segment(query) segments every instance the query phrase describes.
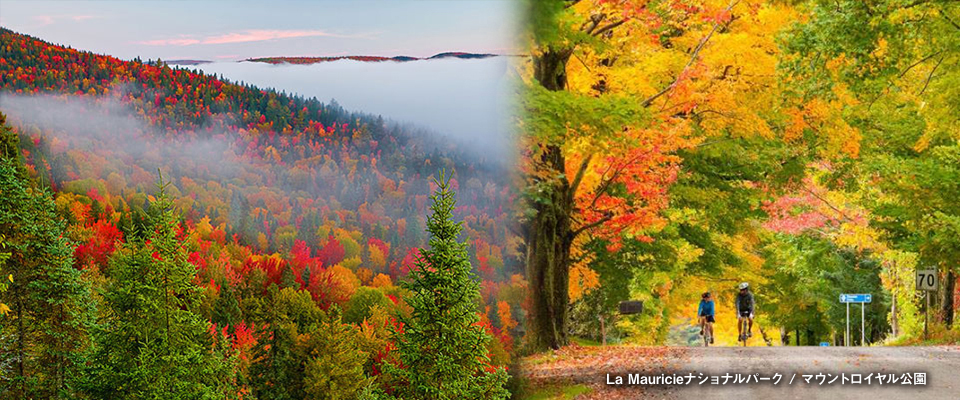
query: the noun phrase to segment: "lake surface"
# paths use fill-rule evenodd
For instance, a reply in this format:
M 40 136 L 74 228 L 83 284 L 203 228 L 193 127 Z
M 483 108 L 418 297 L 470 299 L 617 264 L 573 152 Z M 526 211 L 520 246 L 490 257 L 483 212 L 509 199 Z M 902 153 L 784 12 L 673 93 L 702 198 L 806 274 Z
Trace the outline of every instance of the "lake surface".
M 409 122 L 474 146 L 477 150 L 502 152 L 505 156 L 513 149 L 511 137 L 512 120 L 509 107 L 514 60 L 509 57 L 494 57 L 485 59 L 448 59 L 405 62 L 364 62 L 345 60 L 306 65 L 272 64 L 249 62 L 216 62 L 187 68 L 198 68 L 207 73 L 222 74 L 224 78 L 316 98 L 326 103 L 333 99 L 346 109 L 378 115 L 399 122 Z

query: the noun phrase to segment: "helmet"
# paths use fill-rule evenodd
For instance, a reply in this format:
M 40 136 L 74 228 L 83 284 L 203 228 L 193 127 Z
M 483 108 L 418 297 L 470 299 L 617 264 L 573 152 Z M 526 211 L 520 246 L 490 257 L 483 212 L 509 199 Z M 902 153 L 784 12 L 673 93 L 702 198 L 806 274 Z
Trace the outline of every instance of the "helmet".
M 744 290 L 748 288 L 749 286 L 750 285 L 746 282 L 743 282 L 739 284 L 739 288 L 740 290 Z
M 710 296 L 710 292 L 705 292 L 702 294 L 702 298 L 706 298 Z

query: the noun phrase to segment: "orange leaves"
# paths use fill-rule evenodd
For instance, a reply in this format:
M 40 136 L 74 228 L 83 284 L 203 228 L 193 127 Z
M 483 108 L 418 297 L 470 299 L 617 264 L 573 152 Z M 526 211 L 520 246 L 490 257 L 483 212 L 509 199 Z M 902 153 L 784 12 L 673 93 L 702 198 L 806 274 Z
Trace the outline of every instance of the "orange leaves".
M 390 276 L 381 273 L 376 275 L 371 282 L 370 286 L 377 288 L 384 288 L 393 286 Z
M 622 235 L 641 236 L 644 231 L 658 227 L 662 223 L 659 213 L 668 206 L 667 192 L 670 184 L 676 179 L 679 168 L 680 158 L 674 153 L 683 148 L 689 148 L 694 142 L 688 138 L 685 123 L 665 123 L 646 129 L 626 129 L 621 142 L 610 143 L 608 156 L 598 159 L 588 170 L 574 200 L 580 213 L 581 229 L 588 229 L 594 235 L 616 242 Z M 581 161 L 574 156 L 572 160 Z
M 517 327 L 518 323 L 517 321 L 513 319 L 510 305 L 505 301 L 497 301 L 497 313 L 502 329 L 509 330 Z

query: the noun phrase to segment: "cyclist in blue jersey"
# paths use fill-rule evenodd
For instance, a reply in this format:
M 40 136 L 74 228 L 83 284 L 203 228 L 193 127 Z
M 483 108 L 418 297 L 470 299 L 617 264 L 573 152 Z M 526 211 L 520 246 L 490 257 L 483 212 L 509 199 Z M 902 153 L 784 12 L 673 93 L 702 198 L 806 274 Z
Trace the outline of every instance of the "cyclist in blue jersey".
M 711 294 L 708 292 L 702 293 L 702 299 L 699 305 L 697 313 L 701 327 L 700 335 L 708 334 L 710 339 L 711 345 L 714 341 L 713 328 L 713 324 L 715 321 L 715 309 Z

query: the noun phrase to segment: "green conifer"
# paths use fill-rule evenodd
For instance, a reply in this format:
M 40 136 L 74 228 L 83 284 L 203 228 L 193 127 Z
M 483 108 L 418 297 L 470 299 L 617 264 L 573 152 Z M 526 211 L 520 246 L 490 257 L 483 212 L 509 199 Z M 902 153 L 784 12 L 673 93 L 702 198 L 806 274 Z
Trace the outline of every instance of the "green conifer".
M 406 399 L 504 399 L 510 395 L 503 385 L 508 381 L 505 369 L 492 367 L 486 349 L 486 344 L 491 338 L 479 324 L 478 306 L 480 302 L 479 284 L 472 274 L 466 244 L 458 240 L 463 223 L 454 221 L 455 193 L 450 190 L 449 183 L 442 172 L 436 182 L 438 189 L 431 197 L 433 203 L 427 225 L 430 236 L 428 249 L 422 249 L 408 280 L 400 284 L 412 293 L 407 301 L 413 309 L 412 316 L 402 319 L 403 327 L 397 334 L 397 358 L 401 365 L 388 365 L 387 369 L 405 383 L 396 388 L 398 397 Z
M 167 198 L 161 176 L 157 198 L 151 207 L 144 238 L 135 237 L 116 250 L 107 273 L 112 280 L 104 294 L 106 310 L 96 335 L 97 348 L 86 376 L 88 392 L 95 398 L 152 399 L 222 399 L 235 395 L 234 358 L 227 352 L 223 337 L 211 333 L 211 324 L 195 311 L 203 295 L 200 287 L 193 282 L 195 267 L 187 261 L 187 253 L 175 233 L 177 218 L 171 200 Z

